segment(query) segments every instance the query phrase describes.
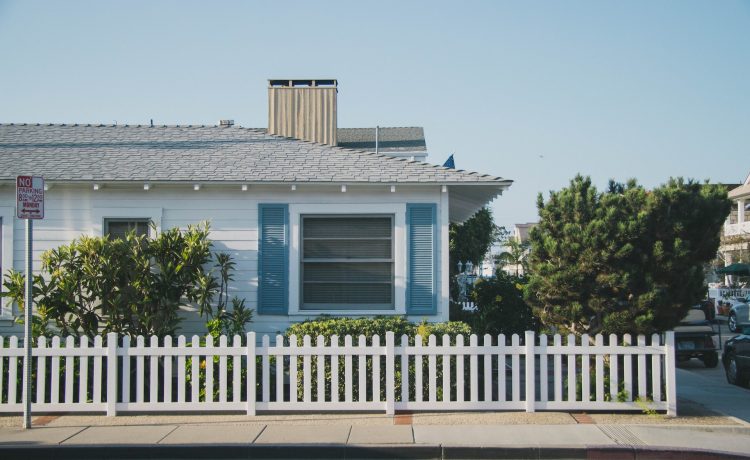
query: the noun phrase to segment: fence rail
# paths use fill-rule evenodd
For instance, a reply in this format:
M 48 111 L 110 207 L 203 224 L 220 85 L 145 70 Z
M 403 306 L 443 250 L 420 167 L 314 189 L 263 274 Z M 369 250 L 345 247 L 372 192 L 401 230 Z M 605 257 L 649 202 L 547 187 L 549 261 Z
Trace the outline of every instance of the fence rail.
M 471 337 L 432 337 L 396 337 L 390 332 L 384 337 L 343 337 L 343 343 L 334 335 L 331 340 L 276 336 L 273 344 L 266 334 L 258 344 L 253 331 L 244 337 L 220 337 L 217 345 L 212 337 L 173 338 L 139 337 L 132 343 L 130 337 L 98 336 L 91 343 L 88 338 L 41 338 L 33 349 L 32 404 L 34 412 L 105 412 L 110 415 L 127 412 L 210 411 L 241 411 L 253 416 L 258 411 L 385 411 L 388 415 L 400 410 L 635 410 L 654 409 L 676 415 L 675 360 L 674 334 L 643 336 L 584 336 L 578 342 L 574 336 L 519 335 Z M 0 413 L 21 412 L 23 349 L 17 337 L 0 338 Z

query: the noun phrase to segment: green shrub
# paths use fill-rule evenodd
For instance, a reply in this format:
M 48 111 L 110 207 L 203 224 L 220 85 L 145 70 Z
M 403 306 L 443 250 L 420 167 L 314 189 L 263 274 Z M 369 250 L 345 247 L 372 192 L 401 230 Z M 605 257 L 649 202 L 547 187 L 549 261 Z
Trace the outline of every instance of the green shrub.
M 419 324 L 412 323 L 400 316 L 367 318 L 343 318 L 325 317 L 292 325 L 283 333 L 288 344 L 291 336 L 297 336 L 297 345 L 302 345 L 303 337 L 309 334 L 313 346 L 317 343 L 317 336 L 323 336 L 325 345 L 329 345 L 331 336 L 335 335 L 339 337 L 339 346 L 343 346 L 346 334 L 352 336 L 352 345 L 357 346 L 359 335 L 365 335 L 367 344 L 371 346 L 373 334 L 379 336 L 381 346 L 385 345 L 386 332 L 391 331 L 395 333 L 395 346 L 401 346 L 401 335 L 408 335 L 410 345 L 414 344 L 415 335 L 423 336 L 422 344 L 426 345 L 430 334 L 436 335 L 437 343 L 441 345 L 443 334 L 448 334 L 452 344 L 456 341 L 455 337 L 460 334 L 467 336 L 472 332 L 467 324 L 459 322 L 433 323 L 423 322 Z M 359 383 L 359 357 L 352 357 L 353 386 L 353 398 L 358 401 Z M 344 379 L 345 360 L 341 357 L 338 362 L 339 385 L 337 389 L 339 400 L 343 401 L 345 397 Z M 380 356 L 380 401 L 384 400 L 386 388 L 385 369 L 385 356 Z M 326 359 L 324 365 L 326 395 L 331 395 L 331 361 Z M 301 370 L 302 360 L 298 359 L 297 395 L 301 399 L 304 392 L 303 377 Z M 400 359 L 396 359 L 394 364 L 396 388 L 400 388 L 403 372 Z M 426 399 L 428 382 L 427 375 L 428 359 L 424 358 L 423 363 L 423 388 Z M 366 399 L 370 401 L 376 399 L 372 387 L 372 379 L 368 377 Z M 373 360 L 379 357 L 366 357 L 366 372 L 368 376 L 373 376 Z M 414 382 L 415 370 L 415 362 L 410 359 L 408 371 L 410 382 Z M 317 379 L 313 377 L 311 381 L 311 395 L 317 395 Z M 437 368 L 438 382 L 442 377 L 442 361 L 438 359 Z M 317 373 L 317 359 L 314 355 L 311 360 L 311 369 Z M 401 400 L 401 392 L 397 390 L 396 399 Z M 451 365 L 455 376 L 455 358 Z M 442 388 L 438 388 L 438 399 L 442 394 Z M 410 395 L 414 395 L 413 387 Z M 464 342 L 468 344 L 468 337 Z
M 526 330 L 536 330 L 536 321 L 531 308 L 524 299 L 523 295 L 526 282 L 524 278 L 507 274 L 499 269 L 494 277 L 487 279 L 479 279 L 471 291 L 471 298 L 479 308 L 475 312 L 463 312 L 462 317 L 477 335 L 489 334 L 493 336 L 500 334 L 510 335 L 515 334 L 523 335 Z
M 179 325 L 178 311 L 182 305 L 196 303 L 202 313 L 207 309 L 218 287 L 215 276 L 205 267 L 212 259 L 208 224 L 204 223 L 182 231 L 177 228 L 168 230 L 151 239 L 130 233 L 125 239 L 83 236 L 66 245 L 45 252 L 42 256 L 42 271 L 45 276 L 35 275 L 33 292 L 37 309 L 34 321 L 35 335 L 52 335 L 52 326 L 62 335 L 85 335 L 90 337 L 111 332 L 129 336 L 174 335 Z M 25 276 L 12 270 L 5 275 L 4 284 L 7 290 L 3 295 L 9 297 L 23 309 Z

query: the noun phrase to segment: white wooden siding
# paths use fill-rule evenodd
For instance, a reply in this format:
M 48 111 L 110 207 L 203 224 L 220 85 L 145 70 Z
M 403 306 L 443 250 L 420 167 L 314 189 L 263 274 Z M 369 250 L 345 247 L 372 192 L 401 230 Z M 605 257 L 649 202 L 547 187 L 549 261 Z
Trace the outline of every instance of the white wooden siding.
M 257 293 L 258 203 L 286 203 L 298 209 L 326 209 L 370 207 L 404 208 L 407 202 L 428 202 L 437 204 L 442 227 L 441 237 L 447 241 L 448 200 L 437 185 L 429 189 L 399 186 L 396 193 L 391 193 L 388 186 L 360 188 L 356 185 L 349 185 L 347 192 L 343 194 L 337 186 L 324 191 L 319 188 L 308 190 L 301 184 L 296 191 L 291 191 L 288 186 L 270 187 L 252 187 L 246 192 L 239 191 L 239 186 L 205 186 L 199 191 L 194 191 L 191 185 L 171 186 L 153 185 L 149 191 L 143 190 L 142 184 L 129 187 L 103 185 L 99 191 L 93 191 L 92 186 L 53 184 L 45 195 L 45 219 L 34 224 L 34 270 L 40 270 L 40 257 L 43 252 L 67 243 L 83 234 L 101 235 L 103 217 L 112 216 L 148 217 L 160 220 L 160 229 L 181 228 L 206 220 L 211 223 L 211 238 L 214 242 L 215 250 L 229 253 L 236 263 L 235 279 L 230 285 L 230 295 L 245 298 L 247 307 L 257 309 Z M 292 323 L 316 316 L 305 312 L 290 316 L 255 315 L 249 329 L 262 333 L 274 334 L 285 330 Z M 13 245 L 13 266 L 17 271 L 24 268 L 24 222 L 14 218 Z M 180 334 L 205 333 L 205 321 L 189 308 L 180 314 L 184 319 L 181 325 Z M 426 318 L 431 321 L 444 321 L 448 319 L 448 290 L 444 287 L 439 290 L 438 315 Z M 15 203 L 14 188 L 0 189 L 0 207 L 14 209 Z M 0 334 L 21 334 L 22 330 L 11 322 L 0 320 Z M 448 273 L 447 260 L 437 257 L 440 262 L 439 279 L 447 287 Z M 298 299 L 298 278 L 290 275 L 290 298 Z M 298 311 L 297 305 L 290 305 L 290 311 Z M 404 311 L 404 304 L 397 305 L 397 310 Z M 423 320 L 421 316 L 409 318 L 414 321 Z M 403 235 L 403 229 L 397 229 L 397 234 Z

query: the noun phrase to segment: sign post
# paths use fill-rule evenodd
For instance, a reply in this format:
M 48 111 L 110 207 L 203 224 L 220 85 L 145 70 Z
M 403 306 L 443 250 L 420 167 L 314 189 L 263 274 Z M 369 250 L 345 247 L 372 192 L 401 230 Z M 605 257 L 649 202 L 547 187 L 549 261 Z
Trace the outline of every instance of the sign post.
M 24 415 L 23 426 L 26 430 L 32 427 L 31 418 L 32 332 L 32 320 L 33 298 L 32 290 L 33 282 L 32 262 L 33 256 L 32 251 L 33 241 L 32 237 L 33 231 L 33 219 L 44 219 L 44 181 L 43 177 L 27 176 L 17 176 L 17 185 L 16 189 L 17 201 L 17 218 L 26 220 L 26 271 L 24 309 L 24 348 L 25 352 L 23 376 L 23 389 Z

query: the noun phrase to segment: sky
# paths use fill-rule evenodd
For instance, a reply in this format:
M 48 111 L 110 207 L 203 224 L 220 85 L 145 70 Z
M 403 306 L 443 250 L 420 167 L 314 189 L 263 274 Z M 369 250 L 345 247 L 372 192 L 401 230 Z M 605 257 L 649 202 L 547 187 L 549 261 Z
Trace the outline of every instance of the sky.
M 632 178 L 651 188 L 678 176 L 723 183 L 741 183 L 750 171 L 750 1 L 715 0 L 697 1 L 325 1 L 14 1 L 0 0 L 0 122 L 103 123 L 213 124 L 228 118 L 245 127 L 267 127 L 267 78 L 338 78 L 338 127 L 424 126 L 430 162 L 441 164 L 452 153 L 458 168 L 514 179 L 512 187 L 490 205 L 498 225 L 537 221 L 536 196 L 566 186 L 577 173 L 588 175 L 602 189 L 611 178 L 621 182 Z

